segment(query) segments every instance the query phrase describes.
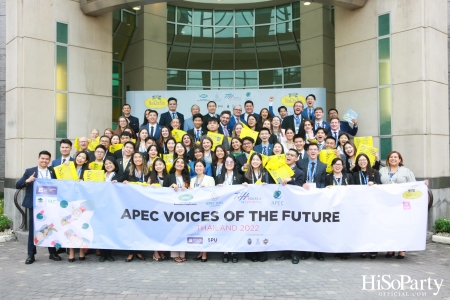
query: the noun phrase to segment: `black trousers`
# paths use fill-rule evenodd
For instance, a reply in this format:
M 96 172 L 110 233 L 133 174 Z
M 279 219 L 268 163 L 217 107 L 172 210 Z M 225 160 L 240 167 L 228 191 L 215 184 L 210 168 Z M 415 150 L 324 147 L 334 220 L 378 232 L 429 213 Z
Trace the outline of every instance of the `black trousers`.
M 34 227 L 33 216 L 34 218 L 33 208 L 28 208 L 29 226 L 28 225 L 29 229 L 28 248 L 28 255 L 36 255 L 36 247 L 34 244 Z M 49 254 L 56 254 L 56 248 L 54 247 L 48 247 L 48 250 Z

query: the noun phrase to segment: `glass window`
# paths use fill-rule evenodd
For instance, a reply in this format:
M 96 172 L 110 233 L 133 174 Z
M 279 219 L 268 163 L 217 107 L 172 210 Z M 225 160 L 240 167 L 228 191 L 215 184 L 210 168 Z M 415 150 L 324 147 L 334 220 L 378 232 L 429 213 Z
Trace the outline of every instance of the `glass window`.
M 283 78 L 283 73 L 282 69 L 277 69 L 275 70 L 269 70 L 259 71 L 259 85 L 269 85 L 282 84 Z
M 276 10 L 277 22 L 281 22 L 288 21 L 292 19 L 292 15 L 291 4 L 285 4 L 287 5 L 277 6 Z
M 273 7 L 269 7 L 265 8 L 255 9 L 255 24 L 261 24 L 274 23 L 275 12 L 275 8 Z
M 63 93 L 56 93 L 56 138 L 67 138 L 67 94 Z
M 293 23 L 293 32 L 297 42 L 300 42 L 300 36 L 301 38 L 300 31 L 300 20 L 295 21 L 291 22 Z
M 390 38 L 388 37 L 386 38 L 380 39 L 378 40 L 379 56 L 379 85 L 381 86 L 390 84 L 391 80 L 390 79 Z
M 293 68 L 288 68 L 284 69 L 284 84 L 297 84 L 301 82 L 301 71 L 300 67 L 291 67 Z
M 116 127 L 117 125 L 116 120 L 117 122 L 118 118 L 122 115 L 122 99 L 120 98 L 113 98 L 112 101 L 112 119 L 114 123 L 113 127 Z
M 234 51 L 230 49 L 231 50 L 221 49 L 215 49 L 214 52 L 212 69 L 215 70 L 233 70 L 234 68 Z
M 122 97 L 122 81 L 120 80 L 112 80 L 112 91 L 113 97 Z
M 297 2 L 293 2 L 292 5 L 292 18 L 295 19 L 299 19 L 300 17 L 300 3 L 298 0 Z
M 192 39 L 192 26 L 178 24 L 176 28 L 176 33 L 174 45 L 181 46 L 190 47 Z
M 129 37 L 131 37 L 133 33 L 136 26 L 136 15 L 132 13 L 130 13 L 126 11 L 122 11 L 122 17 L 123 15 L 122 23 L 120 24 L 116 33 L 119 34 Z
M 190 52 L 189 62 L 188 65 L 188 69 L 211 69 L 211 63 L 212 49 L 211 49 L 192 48 Z
M 68 48 L 65 46 L 56 45 L 56 90 L 66 91 L 67 89 L 67 75 L 68 53 Z
M 232 71 L 212 71 L 212 87 L 226 87 L 233 88 L 234 86 L 234 72 Z
M 173 68 L 186 69 L 187 61 L 189 52 L 189 48 L 181 47 L 172 47 L 169 57 L 168 62 L 168 68 Z
M 200 25 L 209 26 L 213 25 L 213 15 L 212 10 L 203 10 L 195 9 L 194 12 L 194 25 Z
M 235 25 L 238 26 L 244 26 L 253 25 L 254 23 L 254 21 L 253 10 L 241 10 L 235 12 Z
M 177 21 L 178 23 L 187 24 L 192 24 L 192 9 L 190 8 L 177 7 Z
M 235 50 L 235 69 L 238 70 L 253 69 L 257 69 L 257 66 L 256 53 L 254 48 L 251 48 L 247 49 Z
M 392 138 L 380 138 L 380 158 L 381 160 L 385 160 L 386 159 L 388 154 L 392 151 Z
M 278 43 L 281 44 L 294 43 L 296 42 L 292 31 L 292 23 L 290 22 L 284 22 L 286 23 L 281 23 L 277 24 L 277 33 Z
M 188 74 L 188 85 L 191 86 L 208 86 L 208 88 L 211 84 L 211 76 L 210 71 L 189 71 Z
M 121 79 L 122 77 L 122 63 L 120 62 L 113 62 L 113 71 L 112 69 L 113 75 L 113 79 Z
M 167 90 L 186 90 L 186 87 L 172 86 L 167 86 Z
M 126 37 L 119 35 L 115 35 L 113 39 L 113 59 L 116 60 L 122 61 L 126 52 L 130 39 Z
M 113 12 L 113 32 L 115 32 L 116 31 L 118 27 L 121 22 L 121 10 L 117 10 Z
M 215 27 L 215 35 L 214 48 L 234 48 L 234 29 L 231 27 Z
M 172 45 L 174 41 L 175 35 L 175 24 L 167 23 L 167 43 L 168 45 Z
M 168 69 L 167 72 L 167 84 L 176 85 L 186 85 L 186 71 L 182 70 L 174 70 Z
M 298 46 L 295 44 L 287 44 L 289 45 L 284 45 L 280 46 L 281 57 L 282 59 L 283 65 L 284 67 L 293 66 L 299 66 L 300 64 L 300 54 Z
M 389 88 L 383 88 L 379 89 L 379 101 L 380 121 L 380 135 L 391 135 L 391 89 Z
M 273 46 L 277 45 L 277 42 L 275 36 L 275 25 L 266 25 L 262 26 L 256 26 L 255 29 L 255 37 L 256 47 Z
M 242 48 L 255 47 L 254 40 L 253 35 L 254 37 L 253 31 L 253 27 L 238 27 L 236 28 L 235 37 L 235 42 L 236 48 Z
M 390 14 L 388 14 L 390 13 L 378 16 L 378 36 L 390 35 Z
M 215 23 L 216 26 L 234 26 L 234 12 L 232 11 L 217 11 L 217 9 L 214 13 Z
M 175 22 L 175 6 L 169 5 L 167 5 L 167 21 L 171 22 Z
M 297 83 L 299 84 L 292 84 L 286 85 L 285 83 L 284 88 L 301 88 L 301 83 Z
M 205 48 L 212 48 L 213 42 L 212 35 L 213 37 L 213 27 L 201 27 L 195 26 L 194 29 L 192 47 Z
M 57 22 L 56 24 L 57 28 L 56 33 L 56 42 L 59 43 L 68 44 L 68 24 Z
M 259 69 L 274 68 L 283 66 L 281 64 L 279 51 L 277 47 L 265 47 L 261 48 L 257 48 L 258 66 Z
M 235 74 L 235 83 L 236 87 L 246 87 L 244 86 L 251 87 L 256 87 L 258 86 L 257 75 L 257 71 L 236 71 Z

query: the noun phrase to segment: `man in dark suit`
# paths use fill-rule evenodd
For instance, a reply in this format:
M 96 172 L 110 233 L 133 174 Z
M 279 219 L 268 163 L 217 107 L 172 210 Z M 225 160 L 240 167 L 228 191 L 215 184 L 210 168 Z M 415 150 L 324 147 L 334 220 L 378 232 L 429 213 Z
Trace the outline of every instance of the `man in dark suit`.
M 261 119 L 259 114 L 255 113 L 254 112 L 254 105 L 252 101 L 251 100 L 247 100 L 244 104 L 245 113 L 241 115 L 240 116 L 241 122 L 245 123 L 247 126 L 247 119 L 249 115 L 253 114 L 256 116 L 257 122 L 260 122 Z
M 355 137 L 358 131 L 358 123 L 357 119 L 352 119 L 353 125 L 354 123 L 353 129 L 348 122 L 343 120 L 341 121 L 340 122 L 340 130 L 349 134 Z M 332 118 L 338 118 L 339 120 L 338 110 L 334 108 L 330 108 L 328 112 L 330 123 Z
M 162 126 L 157 123 L 158 116 L 158 112 L 155 110 L 150 110 L 147 116 L 148 123 L 140 128 L 146 128 L 149 134 L 148 136 L 153 137 L 157 141 L 160 137 L 161 130 Z
M 293 107 L 294 111 L 294 114 L 286 117 L 283 121 L 282 123 L 282 127 L 283 129 L 287 129 L 289 128 L 293 130 L 296 135 L 305 136 L 305 132 L 303 127 L 303 123 L 304 119 L 302 116 L 303 107 L 303 103 L 300 101 L 296 101 L 298 102 L 295 102 Z
M 233 114 L 230 118 L 230 120 L 228 124 L 228 126 L 232 131 L 234 128 L 234 127 L 236 124 L 241 122 L 241 117 L 242 109 L 241 105 L 235 105 L 233 108 Z
M 120 140 L 121 140 L 121 144 L 125 145 L 128 141 L 129 142 L 133 143 L 133 145 L 136 145 L 132 142 L 132 137 L 131 133 L 127 132 L 123 132 L 121 135 Z M 113 155 L 117 162 L 120 158 L 124 157 L 123 156 L 124 150 L 123 148 L 115 152 L 114 153 Z
M 72 142 L 68 139 L 62 139 L 60 142 L 60 148 L 61 158 L 56 159 L 52 161 L 51 166 L 54 167 L 58 166 L 66 162 L 67 161 L 73 161 L 73 159 L 70 155 L 70 153 L 72 149 Z
M 261 144 L 257 145 L 254 147 L 254 151 L 255 151 L 261 154 L 268 156 L 272 155 L 273 147 L 273 145 L 269 143 L 270 134 L 270 130 L 267 128 L 261 128 L 260 132 L 259 133 L 259 137 L 261 140 Z
M 194 128 L 187 131 L 188 134 L 193 138 L 195 142 L 199 142 L 204 134 L 205 136 L 206 134 L 206 130 L 203 130 L 202 126 L 203 124 L 203 116 L 200 114 L 196 114 L 193 116 L 193 120 Z
M 136 134 L 139 132 L 139 120 L 138 118 L 131 115 L 131 106 L 128 104 L 124 104 L 122 107 L 122 111 L 123 115 L 128 121 L 130 126 Z
M 206 131 L 208 130 L 207 127 L 209 119 L 214 118 L 219 119 L 219 115 L 217 114 L 216 113 L 217 105 L 215 101 L 210 101 L 207 103 L 207 107 L 208 113 L 203 116 L 203 130 Z
M 236 168 L 240 174 L 244 174 L 244 169 L 248 169 L 248 165 L 247 162 L 249 154 L 253 149 L 255 141 L 252 137 L 244 137 L 242 140 L 242 148 L 244 152 L 244 153 L 236 157 Z
M 109 151 L 109 148 L 111 144 L 111 141 L 109 137 L 107 136 L 101 136 L 100 139 L 100 145 L 102 145 L 105 147 L 106 151 L 104 156 L 103 159 L 104 160 L 106 156 L 115 157 L 115 155 Z M 88 153 L 89 155 L 89 161 L 91 162 L 95 161 L 95 151 L 92 151 Z
M 323 117 L 324 113 L 322 108 L 320 107 L 316 107 L 314 113 L 315 117 L 314 126 L 314 132 L 320 128 L 324 128 L 328 131 L 330 131 L 330 124 L 324 120 L 323 121 Z
M 171 120 L 174 118 L 178 118 L 180 121 L 180 128 L 184 128 L 184 115 L 176 111 L 177 107 L 177 99 L 171 96 L 168 100 L 168 105 L 169 111 L 161 114 L 160 118 L 159 125 L 164 126 L 168 126 L 172 130 L 170 126 Z
M 280 182 L 277 183 L 284 185 L 288 184 L 301 187 L 305 181 L 305 174 L 301 169 L 297 167 L 297 163 L 299 154 L 297 150 L 293 149 L 289 149 L 286 155 L 286 164 L 294 171 L 294 175 L 288 178 L 285 178 Z M 293 264 L 298 264 L 299 260 L 297 251 L 285 251 L 281 256 L 276 259 L 279 260 L 283 260 L 291 258 Z
M 123 176 L 124 173 L 131 160 L 132 155 L 135 151 L 135 146 L 133 142 L 130 141 L 125 143 L 123 147 L 123 151 L 117 151 L 122 153 L 121 158 L 117 159 L 117 161 L 119 168 L 119 176 Z
M 317 144 L 311 143 L 308 147 L 308 160 L 303 160 L 300 164 L 300 168 L 306 175 L 306 183 L 302 184 L 304 189 L 309 190 L 315 186 L 317 188 L 326 188 L 325 182 L 326 172 L 326 165 L 319 161 L 318 158 L 319 150 Z M 311 256 L 311 252 L 301 252 L 300 259 L 305 260 Z M 317 260 L 321 261 L 325 260 L 324 259 L 321 252 L 317 252 L 313 254 Z
M 16 184 L 16 189 L 21 189 L 26 187 L 26 191 L 22 206 L 28 209 L 29 224 L 28 251 L 28 255 L 25 264 L 31 264 L 35 261 L 36 247 L 34 244 L 34 227 L 33 198 L 34 182 L 37 178 L 56 179 L 56 177 L 52 167 L 48 166 L 52 155 L 47 151 L 40 151 L 38 158 L 38 166 L 32 168 L 26 169 L 21 179 L 18 180 Z M 48 247 L 49 259 L 60 262 L 61 258 L 56 252 L 56 248 L 52 247 Z
M 297 165 L 300 169 L 300 162 L 304 160 L 308 160 L 308 155 L 305 149 L 304 150 L 305 145 L 305 141 L 304 137 L 300 136 L 294 136 L 294 144 L 297 151 L 299 155 L 298 158 Z
M 232 128 L 231 130 L 228 126 L 230 120 L 231 114 L 230 110 L 225 110 L 221 112 L 218 132 L 219 133 L 224 135 L 224 139 L 222 144 L 225 148 L 227 151 L 230 147 L 230 144 L 227 137 L 231 137 L 232 133 Z

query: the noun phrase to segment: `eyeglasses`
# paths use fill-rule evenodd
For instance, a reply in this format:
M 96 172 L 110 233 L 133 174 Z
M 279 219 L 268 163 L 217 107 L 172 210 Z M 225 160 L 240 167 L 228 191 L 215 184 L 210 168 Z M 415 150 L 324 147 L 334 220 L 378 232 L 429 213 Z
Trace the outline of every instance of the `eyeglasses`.
M 234 161 L 225 161 L 225 164 L 234 164 Z
M 295 157 L 298 155 L 291 153 L 287 153 L 286 156 Z
M 249 142 L 250 143 L 244 143 L 241 145 L 245 146 L 249 146 L 253 144 Z

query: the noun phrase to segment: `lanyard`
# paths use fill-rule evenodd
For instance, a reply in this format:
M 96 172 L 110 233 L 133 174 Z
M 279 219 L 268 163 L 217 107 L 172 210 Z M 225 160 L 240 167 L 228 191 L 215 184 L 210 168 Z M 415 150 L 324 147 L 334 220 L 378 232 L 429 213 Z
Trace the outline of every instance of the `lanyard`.
M 338 186 L 342 185 L 342 175 L 341 173 L 341 177 L 337 178 L 333 175 L 334 180 L 334 184 L 332 185 L 340 185 Z
M 144 182 L 144 174 L 142 170 L 141 175 L 137 170 L 136 168 L 135 170 L 135 176 L 139 182 Z
M 365 176 L 364 172 L 362 171 L 358 172 L 361 174 L 359 174 L 360 180 L 360 184 L 363 185 L 363 184 L 366 185 L 368 184 L 368 176 Z
M 176 176 L 176 180 L 178 187 L 182 188 L 183 186 L 183 180 L 182 177 L 180 181 L 179 179 L 180 178 Z
M 216 175 L 217 177 L 221 175 L 222 167 L 223 169 L 223 164 L 219 165 L 218 163 L 216 170 Z
M 162 178 L 158 176 L 157 177 L 158 181 L 161 186 L 163 183 L 163 178 Z
M 49 172 L 47 167 L 46 170 L 45 176 L 43 175 L 41 171 L 39 171 L 40 178 L 49 178 L 49 174 L 48 176 Z
M 77 168 L 78 177 L 80 178 L 82 170 L 81 166 L 80 168 Z
M 309 177 L 309 182 L 314 182 L 314 177 L 316 173 L 317 166 L 314 167 L 314 170 L 311 170 L 311 167 L 312 163 L 316 164 L 313 162 L 311 162 L 310 164 L 309 162 L 308 169 L 308 173 L 307 173 Z
M 228 177 L 228 171 L 225 175 L 225 185 L 232 185 L 233 183 L 233 172 L 230 177 L 229 175 Z
M 200 181 L 199 183 L 198 180 L 198 175 L 196 178 L 195 182 L 194 187 L 198 187 L 202 184 L 204 177 L 205 179 L 205 174 Z

